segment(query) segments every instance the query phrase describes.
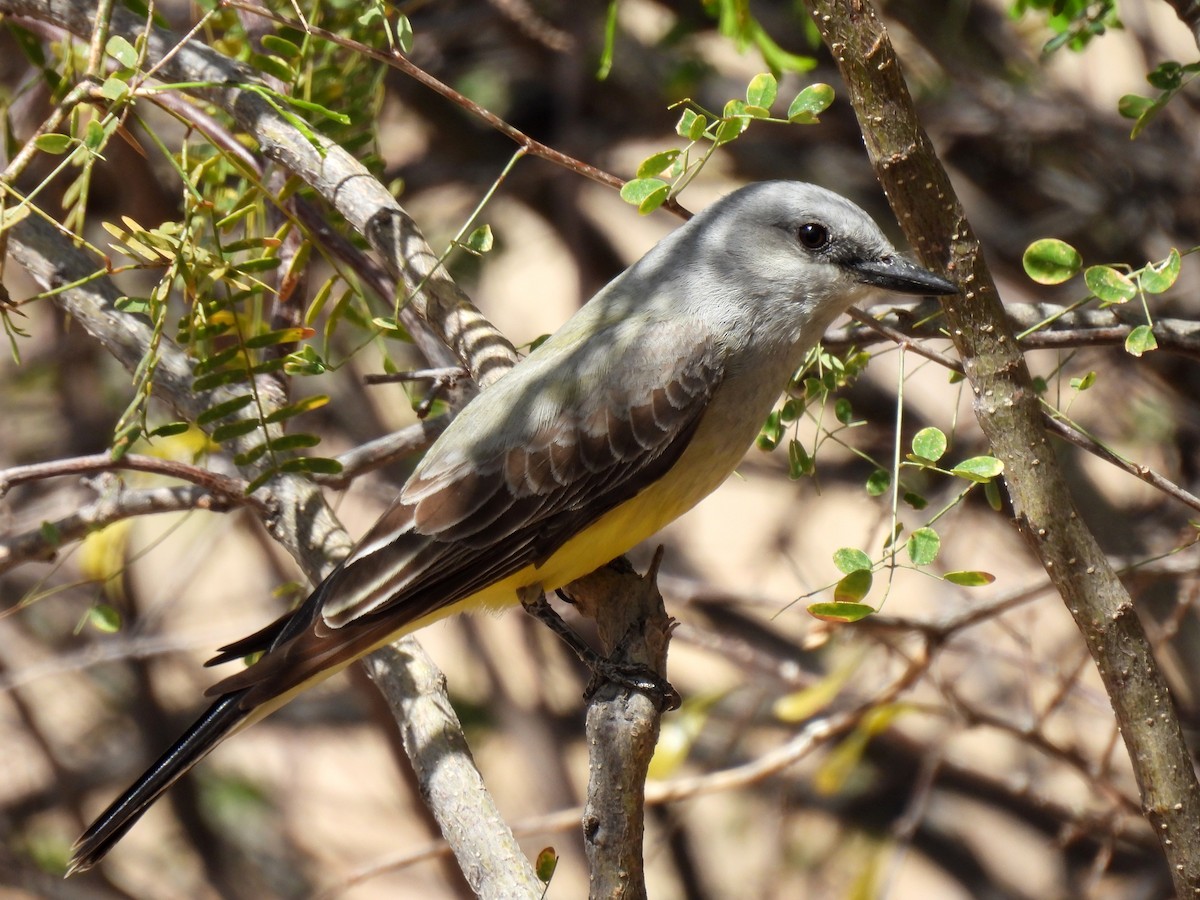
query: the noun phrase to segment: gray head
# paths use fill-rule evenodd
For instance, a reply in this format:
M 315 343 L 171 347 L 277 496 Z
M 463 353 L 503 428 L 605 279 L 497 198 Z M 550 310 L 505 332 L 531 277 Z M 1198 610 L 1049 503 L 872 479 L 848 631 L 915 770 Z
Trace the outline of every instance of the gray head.
M 726 196 L 700 213 L 682 230 L 692 234 L 679 236 L 691 246 L 688 254 L 705 261 L 713 277 L 751 283 L 768 282 L 773 288 L 822 307 L 827 299 L 844 308 L 871 286 L 906 294 L 945 295 L 957 292 L 953 284 L 903 259 L 891 245 L 874 221 L 858 206 L 837 194 L 815 185 L 797 182 L 773 181 L 753 184 Z

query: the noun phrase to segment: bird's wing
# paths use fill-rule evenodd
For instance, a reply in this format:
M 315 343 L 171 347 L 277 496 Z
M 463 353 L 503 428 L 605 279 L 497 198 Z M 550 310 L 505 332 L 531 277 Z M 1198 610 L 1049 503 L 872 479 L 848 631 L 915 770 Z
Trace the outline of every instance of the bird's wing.
M 625 371 L 599 385 L 560 364 L 551 371 L 559 381 L 576 379 L 587 392 L 561 384 L 561 394 L 575 399 L 553 417 L 525 416 L 528 422 L 485 459 L 471 453 L 445 452 L 413 474 L 400 496 L 349 556 L 295 613 L 244 640 L 225 647 L 217 662 L 266 648 L 259 662 L 211 687 L 210 695 L 251 688 L 243 702 L 255 705 L 293 689 L 324 671 L 352 660 L 403 628 L 553 555 L 568 539 L 660 478 L 686 449 L 722 376 L 716 349 L 696 335 L 666 339 L 659 333 L 656 347 L 671 346 L 671 354 L 629 352 L 605 361 L 605 369 Z M 488 404 L 491 391 L 519 389 L 524 379 L 515 371 L 475 401 Z M 452 425 L 462 438 L 473 423 L 468 419 Z

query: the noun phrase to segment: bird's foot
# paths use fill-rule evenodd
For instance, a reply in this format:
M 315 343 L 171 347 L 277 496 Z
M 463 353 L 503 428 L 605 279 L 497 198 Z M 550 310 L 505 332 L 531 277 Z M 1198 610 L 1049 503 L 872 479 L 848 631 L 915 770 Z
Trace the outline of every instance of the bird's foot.
M 645 665 L 619 663 L 596 655 L 593 663 L 588 662 L 592 675 L 584 691 L 584 699 L 590 702 L 598 691 L 606 684 L 614 684 L 626 689 L 643 693 L 655 704 L 660 713 L 679 709 L 682 697 L 670 682 Z
M 548 627 L 566 643 L 576 655 L 591 671 L 592 675 L 584 692 L 584 699 L 590 701 L 603 684 L 610 683 L 646 694 L 661 712 L 678 709 L 682 701 L 678 692 L 669 682 L 646 665 L 616 662 L 600 655 L 573 631 L 549 603 L 539 587 L 522 588 L 518 593 L 523 609 Z

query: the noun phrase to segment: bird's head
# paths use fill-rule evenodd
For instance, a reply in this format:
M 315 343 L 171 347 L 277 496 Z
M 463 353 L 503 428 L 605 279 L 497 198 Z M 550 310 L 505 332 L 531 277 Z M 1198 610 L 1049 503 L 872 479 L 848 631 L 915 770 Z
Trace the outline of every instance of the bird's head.
M 914 295 L 949 295 L 958 290 L 951 282 L 902 258 L 868 214 L 846 198 L 813 184 L 774 181 L 757 183 L 734 192 L 706 209 L 689 226 L 695 229 L 694 239 L 717 277 L 734 277 L 815 308 L 834 306 L 840 312 L 871 287 Z

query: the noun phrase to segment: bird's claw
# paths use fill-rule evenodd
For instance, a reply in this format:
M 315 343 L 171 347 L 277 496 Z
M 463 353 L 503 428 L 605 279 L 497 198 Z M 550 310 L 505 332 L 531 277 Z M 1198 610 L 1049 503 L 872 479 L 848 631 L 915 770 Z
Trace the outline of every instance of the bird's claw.
M 640 664 L 623 664 L 604 659 L 597 659 L 591 667 L 592 675 L 584 691 L 584 699 L 590 702 L 598 690 L 607 684 L 614 684 L 626 689 L 644 694 L 654 702 L 660 713 L 678 709 L 681 704 L 681 696 L 671 683 L 647 666 Z

